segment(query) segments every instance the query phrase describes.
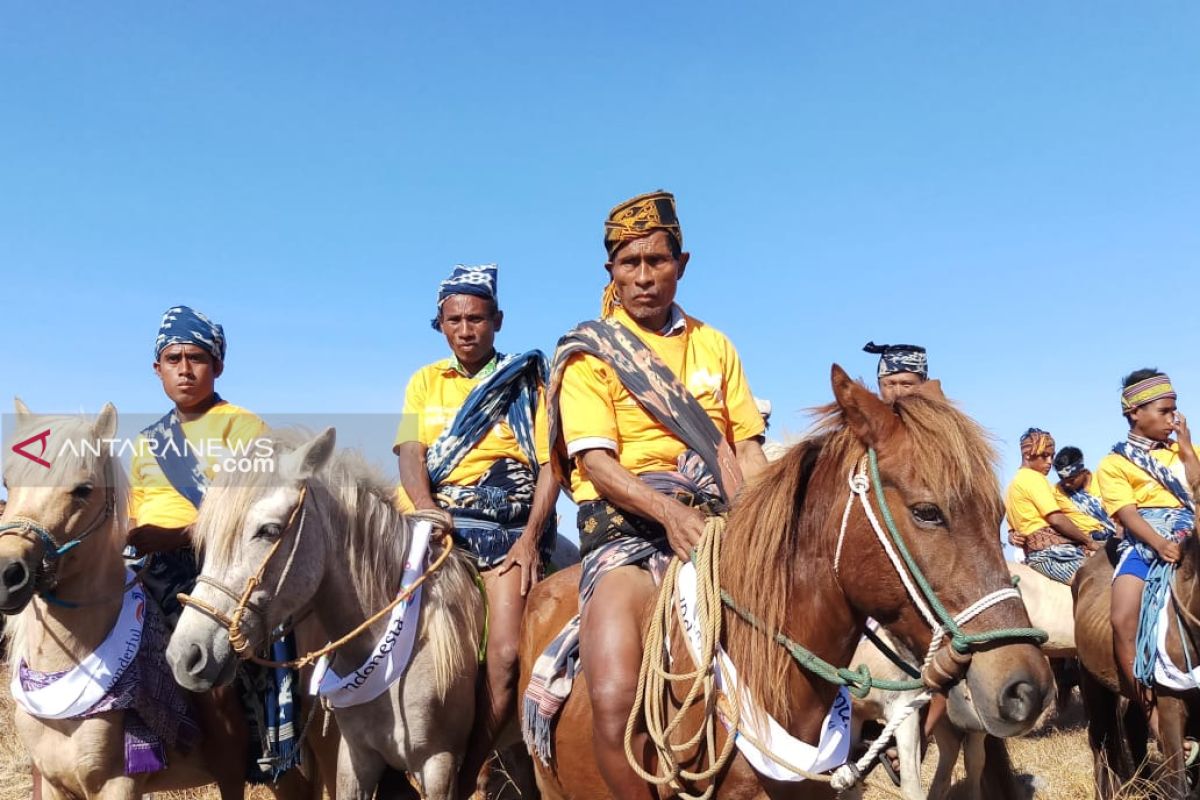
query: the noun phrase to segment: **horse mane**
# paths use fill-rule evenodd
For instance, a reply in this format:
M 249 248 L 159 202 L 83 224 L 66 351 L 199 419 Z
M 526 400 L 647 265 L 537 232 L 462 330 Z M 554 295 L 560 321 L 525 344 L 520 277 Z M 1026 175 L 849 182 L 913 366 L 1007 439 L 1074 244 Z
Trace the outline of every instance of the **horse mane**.
M 395 507 L 395 488 L 355 449 L 338 449 L 311 481 L 305 514 L 316 514 L 322 527 L 339 538 L 348 562 L 353 590 L 371 610 L 381 608 L 396 597 L 412 535 L 410 518 Z M 423 588 L 422 639 L 435 650 L 435 683 L 440 693 L 445 694 L 455 676 L 467 668 L 467 660 L 476 658 L 483 614 L 480 604 L 469 601 L 477 592 L 472 571 L 464 556 L 457 551 Z M 279 486 L 278 473 L 257 469 L 249 474 L 220 473 L 210 487 L 193 528 L 196 546 L 219 567 L 228 565 L 236 556 L 236 548 L 244 520 L 253 505 L 270 489 Z M 281 456 L 307 442 L 312 436 L 297 429 L 271 430 L 270 438 L 275 448 L 276 470 Z
M 867 450 L 849 428 L 839 406 L 833 404 L 816 409 L 813 430 L 744 489 L 731 509 L 725 551 L 738 554 L 722 565 L 722 582 L 733 598 L 748 606 L 769 631 L 783 631 L 790 616 L 797 613 L 820 618 L 819 597 L 802 589 L 830 576 L 838 521 L 845 498 L 847 476 Z M 951 509 L 966 503 L 987 503 L 987 516 L 998 519 L 1001 510 L 1000 487 L 995 474 L 996 454 L 990 438 L 979 425 L 946 400 L 915 394 L 899 398 L 893 406 L 904 430 L 905 461 L 928 483 L 944 492 Z M 730 614 L 735 623 L 726 626 L 726 649 L 761 708 L 786 726 L 791 715 L 787 697 L 788 673 L 796 667 L 790 655 L 767 635 Z
M 79 459 L 51 457 L 48 469 L 14 453 L 9 442 L 5 442 L 4 473 L 10 486 L 38 486 L 44 488 L 62 487 L 82 467 L 90 474 L 98 474 L 107 460 L 111 468 L 115 505 L 108 529 L 109 546 L 117 550 L 123 549 L 127 540 L 129 517 L 129 479 L 122 463 L 109 449 L 107 443 L 101 443 L 99 454 L 95 448 L 77 447 L 66 452 L 78 453 Z M 94 419 L 80 415 L 39 415 L 26 422 L 19 416 L 17 430 L 10 438 L 14 440 L 36 429 L 47 429 L 51 431 L 46 450 L 47 455 L 63 453 L 63 443 L 67 441 L 92 441 Z M 7 643 L 6 662 L 13 668 L 27 657 L 28 628 L 37 622 L 31 601 L 21 612 L 8 618 L 4 625 L 3 638 Z

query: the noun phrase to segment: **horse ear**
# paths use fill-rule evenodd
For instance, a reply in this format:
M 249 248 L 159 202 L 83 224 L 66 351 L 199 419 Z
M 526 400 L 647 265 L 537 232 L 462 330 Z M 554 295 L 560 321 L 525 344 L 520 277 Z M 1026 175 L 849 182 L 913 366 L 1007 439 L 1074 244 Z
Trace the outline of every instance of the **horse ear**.
M 15 412 L 18 418 L 24 419 L 33 416 L 33 414 L 26 404 L 21 400 L 19 396 L 14 396 L 14 404 Z
M 948 401 L 943 391 L 940 379 L 928 379 L 919 385 L 915 391 L 931 399 L 942 401 Z
M 852 380 L 840 365 L 834 364 L 831 370 L 831 382 L 836 401 L 842 412 L 847 424 L 860 440 L 869 447 L 875 447 L 886 438 L 891 427 L 896 424 L 896 415 L 892 408 L 863 386 Z
M 333 453 L 336 437 L 335 427 L 328 427 L 320 434 L 310 441 L 285 456 L 281 471 L 287 477 L 300 481 L 309 479 L 324 467 Z
M 111 439 L 115 437 L 117 430 L 117 410 L 113 404 L 109 401 L 102 409 L 93 426 L 93 434 L 99 439 Z

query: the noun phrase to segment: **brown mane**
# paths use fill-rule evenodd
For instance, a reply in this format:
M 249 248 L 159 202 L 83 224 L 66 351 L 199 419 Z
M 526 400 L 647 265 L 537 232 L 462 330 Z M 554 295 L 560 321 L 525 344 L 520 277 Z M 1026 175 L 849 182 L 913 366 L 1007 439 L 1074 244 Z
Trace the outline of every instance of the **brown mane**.
M 850 470 L 867 450 L 850 429 L 837 405 L 818 408 L 813 432 L 767 469 L 759 479 L 744 488 L 732 510 L 724 550 L 722 581 L 731 596 L 751 609 L 771 631 L 783 630 L 788 616 L 797 613 L 821 619 L 820 597 L 802 589 L 819 586 L 832 572 L 833 550 L 847 489 L 846 479 Z M 990 518 L 1000 519 L 1000 487 L 995 474 L 996 453 L 986 432 L 948 401 L 918 394 L 902 398 L 893 404 L 905 435 L 889 440 L 889 450 L 902 441 L 903 459 L 929 485 L 938 487 L 951 507 L 984 503 Z M 790 655 L 767 636 L 727 613 L 726 649 L 761 708 L 786 726 L 791 715 L 787 697 L 788 672 L 797 668 Z M 880 455 L 881 459 L 897 456 L 894 452 Z

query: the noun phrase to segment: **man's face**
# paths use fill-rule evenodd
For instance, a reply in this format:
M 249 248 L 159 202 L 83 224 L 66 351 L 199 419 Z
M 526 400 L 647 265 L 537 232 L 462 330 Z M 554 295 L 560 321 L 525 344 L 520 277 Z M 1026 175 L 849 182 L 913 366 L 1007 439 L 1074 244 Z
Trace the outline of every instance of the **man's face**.
M 221 374 L 223 367 L 220 361 L 215 361 L 208 351 L 194 344 L 175 344 L 164 348 L 153 368 L 160 378 L 165 392 L 177 407 L 185 411 L 202 404 L 213 395 L 216 379 Z
M 1023 465 L 1039 472 L 1047 476 L 1052 466 L 1053 456 L 1053 450 L 1037 454 L 1031 454 L 1023 456 Z
M 495 335 L 502 325 L 502 312 L 493 311 L 494 306 L 491 300 L 473 295 L 457 294 L 447 298 L 441 305 L 440 318 L 441 329 L 450 348 L 461 364 L 473 367 L 482 366 L 493 353 Z
M 917 373 L 907 372 L 901 372 L 882 377 L 878 380 L 881 400 L 890 404 L 900 397 L 910 394 L 916 390 L 925 380 Z
M 635 321 L 647 327 L 662 326 L 676 295 L 677 285 L 685 270 L 690 255 L 682 252 L 677 259 L 672 253 L 670 234 L 665 231 L 655 231 L 649 235 L 627 242 L 620 247 L 606 266 L 614 283 L 619 303 Z
M 1161 398 L 1134 409 L 1129 415 L 1132 422 L 1134 432 L 1151 440 L 1163 442 L 1167 441 L 1175 428 L 1177 407 L 1175 398 Z
M 1062 480 L 1061 483 L 1064 489 L 1069 492 L 1077 492 L 1084 488 L 1087 484 L 1090 477 L 1090 471 L 1084 470 L 1079 473 Z

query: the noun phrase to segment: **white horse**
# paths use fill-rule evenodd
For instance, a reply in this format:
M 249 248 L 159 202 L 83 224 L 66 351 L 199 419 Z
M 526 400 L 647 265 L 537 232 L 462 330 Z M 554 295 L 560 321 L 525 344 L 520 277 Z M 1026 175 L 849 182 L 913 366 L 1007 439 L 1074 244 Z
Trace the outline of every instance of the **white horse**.
M 392 489 L 354 453 L 335 453 L 333 428 L 284 453 L 286 434 L 271 434 L 277 449 L 270 466 L 252 475 L 221 474 L 209 490 L 193 533 L 204 554 L 203 574 L 171 640 L 167 655 L 180 684 L 197 690 L 229 681 L 239 656 L 231 644 L 228 623 L 232 615 L 248 645 L 242 652 L 261 652 L 272 629 L 309 608 L 333 641 L 350 634 L 397 595 L 414 531 L 411 519 L 394 510 Z M 404 676 L 369 702 L 333 708 L 343 737 L 338 759 L 336 796 L 341 800 L 371 798 L 386 767 L 412 772 L 420 783 L 424 798 L 449 799 L 473 721 L 477 660 L 484 619 L 483 602 L 467 560 L 453 551 L 422 587 L 416 640 Z M 331 664 L 335 675 L 351 676 L 374 652 L 387 620 L 373 624 L 333 652 Z M 240 614 L 234 614 L 248 582 L 257 575 L 259 579 Z M 411 787 L 393 787 L 406 795 Z
M 173 720 L 156 719 L 166 749 L 164 769 L 127 775 L 126 746 L 127 725 L 156 727 L 140 715 L 134 720 L 114 697 L 139 695 L 124 683 L 104 683 L 106 674 L 87 659 L 99 659 L 115 678 L 131 668 L 141 670 L 141 685 L 171 680 L 144 674 L 156 661 L 145 644 L 155 636 L 166 640 L 163 624 L 129 576 L 122 555 L 127 533 L 127 479 L 107 444 L 117 433 L 117 412 L 109 403 L 96 418 L 35 416 L 17 399 L 17 429 L 5 448 L 4 473 L 8 488 L 8 505 L 0 524 L 0 613 L 15 615 L 8 624 L 10 666 L 23 702 L 16 705 L 15 728 L 40 777 L 40 795 L 46 800 L 61 798 L 131 799 L 162 790 L 189 788 L 217 781 L 225 800 L 244 796 L 244 761 L 230 754 L 214 736 L 190 748 L 171 746 Z M 282 780 L 276 796 L 307 798 L 320 791 L 293 770 Z M 21 671 L 29 681 L 63 675 L 42 690 L 21 680 Z M 122 648 L 122 658 L 103 659 L 99 653 L 114 653 L 103 642 Z M 177 689 L 179 703 L 204 702 Z M 136 667 L 128 666 L 127 654 L 138 652 Z
M 1011 774 L 1006 747 L 1002 741 L 987 735 L 963 699 L 952 692 L 948 704 L 948 713 L 934 728 L 933 735 L 938 751 L 938 763 L 927 793 L 921 783 L 922 724 L 918 714 L 912 714 L 895 730 L 895 741 L 900 763 L 901 792 L 906 800 L 940 800 L 949 794 L 954 766 L 961 751 L 964 759 L 965 775 L 961 798 L 979 800 L 992 792 L 1001 797 L 1011 794 Z M 1032 625 L 1047 632 L 1048 640 L 1041 647 L 1048 659 L 1075 659 L 1073 603 L 1070 587 L 1050 579 L 1022 564 L 1009 562 L 1009 571 L 1016 579 Z M 910 701 L 918 692 L 899 692 L 874 689 L 864 698 L 854 702 L 854 734 L 857 739 L 864 720 L 885 721 L 895 709 Z M 866 639 L 860 643 L 851 664 L 867 664 L 873 677 L 897 681 L 910 677 Z M 912 656 L 887 639 L 885 632 L 882 638 L 912 664 Z M 1060 691 L 1059 706 L 1065 701 Z

